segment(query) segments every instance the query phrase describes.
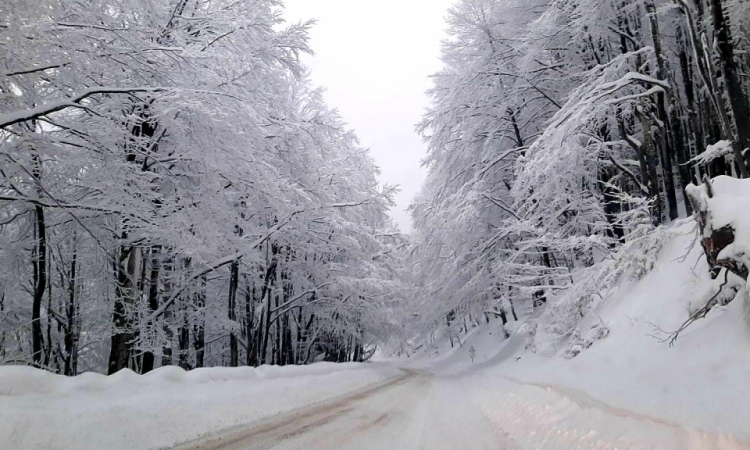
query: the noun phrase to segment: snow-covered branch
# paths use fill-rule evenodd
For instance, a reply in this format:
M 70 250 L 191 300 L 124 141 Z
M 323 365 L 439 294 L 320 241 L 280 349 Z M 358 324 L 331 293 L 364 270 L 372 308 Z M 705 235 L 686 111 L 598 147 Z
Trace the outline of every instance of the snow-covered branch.
M 78 94 L 66 99 L 44 104 L 34 108 L 7 113 L 0 115 L 0 128 L 5 128 L 18 123 L 33 120 L 39 117 L 69 108 L 76 108 L 81 107 L 80 102 L 94 95 L 105 94 L 128 94 L 146 92 L 162 92 L 168 89 L 162 88 L 138 87 L 129 88 L 105 87 L 87 89 Z

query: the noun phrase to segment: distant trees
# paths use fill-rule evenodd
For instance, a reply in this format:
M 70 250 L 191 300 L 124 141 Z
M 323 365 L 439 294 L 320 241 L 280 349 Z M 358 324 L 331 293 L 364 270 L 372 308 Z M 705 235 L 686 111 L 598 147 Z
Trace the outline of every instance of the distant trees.
M 444 69 L 435 76 L 435 86 L 430 92 L 434 104 L 418 127 L 428 144 L 428 181 L 411 209 L 417 233 L 413 256 L 424 287 L 414 306 L 425 330 L 460 322 L 459 316 L 476 318 L 486 310 L 510 316 L 512 301 L 537 305 L 550 302 L 546 332 L 554 336 L 570 335 L 579 320 L 623 271 L 638 273 L 648 257 L 635 263 L 634 247 L 647 252 L 660 239 L 650 231 L 656 226 L 692 212 L 683 189 L 696 177 L 723 175 L 747 176 L 748 80 L 738 75 L 747 71 L 747 5 L 735 0 L 577 0 L 529 1 L 460 0 L 449 14 L 449 39 L 443 46 Z M 723 139 L 728 146 L 708 147 Z
M 386 215 L 394 189 L 378 187 L 375 164 L 335 112 L 327 107 L 298 62 L 299 52 L 307 52 L 307 23 L 284 26 L 279 2 L 274 0 L 201 2 L 190 0 L 155 2 L 137 0 L 41 1 L 10 0 L 0 5 L 0 299 L 0 363 L 29 363 L 71 376 L 86 370 L 116 371 L 126 367 L 142 373 L 164 364 L 189 368 L 220 365 L 301 364 L 322 358 L 333 361 L 361 360 L 371 351 L 373 339 L 389 330 L 388 302 L 402 294 L 398 280 L 385 257 L 398 244 Z

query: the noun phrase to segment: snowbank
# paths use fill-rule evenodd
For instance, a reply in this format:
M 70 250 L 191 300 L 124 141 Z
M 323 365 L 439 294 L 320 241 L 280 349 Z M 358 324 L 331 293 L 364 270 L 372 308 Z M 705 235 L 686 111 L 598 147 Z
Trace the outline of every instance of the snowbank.
M 0 366 L 0 449 L 146 449 L 167 447 L 216 431 L 281 413 L 353 391 L 397 374 L 397 369 L 385 364 L 346 364 L 318 363 L 308 366 L 241 368 L 206 368 L 188 372 L 176 367 L 161 368 L 142 376 L 125 369 L 110 377 L 91 373 L 69 378 L 27 367 Z
M 440 358 L 424 359 L 414 363 L 444 373 L 464 372 L 466 386 L 490 420 L 509 433 L 530 436 L 531 448 L 615 448 L 608 443 L 617 442 L 620 448 L 719 449 L 750 448 L 750 309 L 744 291 L 729 305 L 714 307 L 705 319 L 698 320 L 682 333 L 672 348 L 663 340 L 716 292 L 723 279 L 710 280 L 706 259 L 698 242 L 695 222 L 685 221 L 672 230 L 675 237 L 665 244 L 658 256 L 653 270 L 641 279 L 615 289 L 615 294 L 601 304 L 580 323 L 580 330 L 589 330 L 604 322 L 610 333 L 570 360 L 563 356 L 574 341 L 569 338 L 549 343 L 558 350 L 555 356 L 542 356 L 527 350 L 528 338 L 517 333 L 505 341 L 488 333 L 497 325 L 486 327 L 467 336 L 461 348 L 442 348 Z M 467 350 L 471 345 L 481 357 L 472 365 Z
M 694 209 L 698 212 L 698 219 L 702 233 L 702 243 L 710 259 L 714 265 L 728 268 L 733 273 L 744 279 L 748 279 L 748 269 L 750 265 L 750 179 L 736 179 L 725 176 L 720 176 L 700 186 L 689 185 L 686 189 Z
M 614 406 L 652 417 L 672 421 L 691 429 L 732 436 L 750 442 L 750 345 L 748 303 L 743 293 L 726 307 L 715 307 L 706 318 L 696 322 L 682 334 L 673 348 L 663 341 L 666 331 L 674 331 L 686 320 L 691 312 L 701 306 L 707 295 L 717 292 L 720 280 L 710 280 L 703 251 L 695 240 L 696 233 L 694 224 L 687 223 L 676 230 L 679 235 L 662 250 L 654 270 L 641 280 L 623 288 L 612 298 L 601 306 L 582 327 L 591 326 L 601 318 L 610 330 L 610 335 L 573 359 L 539 357 L 532 354 L 519 354 L 521 359 L 498 366 L 496 370 L 513 379 L 567 387 L 584 391 L 593 397 Z

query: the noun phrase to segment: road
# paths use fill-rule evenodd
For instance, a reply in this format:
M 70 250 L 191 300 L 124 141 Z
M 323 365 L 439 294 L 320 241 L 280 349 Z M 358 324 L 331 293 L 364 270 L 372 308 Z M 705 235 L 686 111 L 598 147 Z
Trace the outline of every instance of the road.
M 488 421 L 478 408 L 450 379 L 436 377 L 428 373 L 409 371 L 400 376 L 345 396 L 248 425 L 230 429 L 219 434 L 180 445 L 177 450 L 245 450 L 266 449 L 289 450 L 346 449 L 369 450 L 425 449 L 436 450 L 461 449 L 488 450 L 517 448 L 501 434 L 496 435 Z
M 694 450 L 749 450 L 750 444 L 726 436 L 686 429 L 674 423 L 617 408 L 592 398 L 585 393 L 566 388 L 525 383 L 500 376 L 480 377 L 441 376 L 424 371 L 404 370 L 402 375 L 335 399 L 225 431 L 177 446 L 174 450 L 255 450 L 264 449 L 287 450 L 450 450 L 582 449 L 611 450 L 635 449 Z

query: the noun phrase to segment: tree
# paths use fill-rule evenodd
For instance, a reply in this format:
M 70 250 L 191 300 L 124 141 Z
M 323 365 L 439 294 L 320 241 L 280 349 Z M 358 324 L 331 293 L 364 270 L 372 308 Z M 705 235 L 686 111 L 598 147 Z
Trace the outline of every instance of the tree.
M 33 4 L 22 1 L 4 2 L 1 51 L 9 57 L 2 61 L 0 87 L 0 240 L 14 244 L 0 249 L 0 265 L 13 269 L 2 274 L 0 325 L 2 362 L 31 363 L 72 376 L 84 370 L 116 371 L 127 368 L 143 373 L 165 364 L 178 364 L 184 368 L 245 363 L 303 364 L 340 349 L 338 359 L 361 359 L 374 334 L 387 327 L 379 310 L 395 280 L 379 257 L 387 243 L 377 236 L 392 227 L 386 215 L 394 189 L 378 185 L 373 161 L 311 83 L 297 57 L 307 51 L 308 23 L 284 25 L 281 5 L 276 0 L 199 2 L 187 0 L 156 3 L 138 0 L 98 0 L 92 3 L 47 0 Z

